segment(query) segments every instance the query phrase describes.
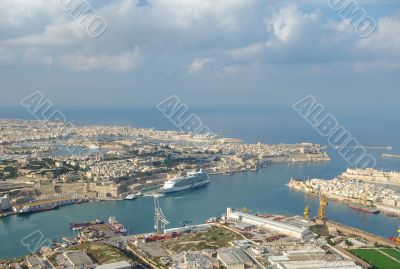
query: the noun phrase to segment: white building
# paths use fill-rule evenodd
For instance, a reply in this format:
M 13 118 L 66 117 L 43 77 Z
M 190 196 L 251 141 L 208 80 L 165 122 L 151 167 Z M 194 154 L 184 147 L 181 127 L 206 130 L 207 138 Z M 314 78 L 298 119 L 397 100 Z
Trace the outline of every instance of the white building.
M 243 222 L 262 227 L 269 230 L 274 231 L 293 237 L 300 239 L 306 239 L 312 236 L 312 233 L 308 229 L 294 226 L 280 222 L 267 219 L 238 211 L 235 211 L 230 208 L 227 208 L 227 212 L 226 216 L 228 220 L 238 221 Z
M 207 256 L 200 252 L 183 252 L 179 254 L 178 254 L 173 257 L 173 262 L 171 266 L 168 268 L 173 269 L 200 269 L 198 268 L 205 269 L 215 269 L 219 268 L 219 264 L 217 260 L 215 258 Z
M 131 268 L 130 264 L 126 261 L 119 261 L 121 262 L 116 262 L 107 264 L 99 265 L 95 268 L 97 269 L 129 269 Z
M 3 197 L 0 197 L 0 212 L 7 210 L 11 208 L 10 200 L 8 196 L 7 195 Z
M 270 256 L 268 259 L 271 264 L 273 268 L 282 269 L 333 269 L 331 268 L 340 269 L 362 269 L 362 267 L 357 265 L 353 261 L 349 260 L 342 259 L 333 254 L 327 254 L 323 249 L 319 248 L 307 248 L 305 249 L 301 249 L 288 251 L 284 251 L 281 256 Z
M 222 266 L 227 269 L 239 269 L 252 268 L 256 268 L 256 267 L 249 257 L 244 253 L 244 251 L 238 248 L 233 248 L 231 249 L 224 250 L 222 251 L 218 251 L 217 255 L 217 259 L 221 262 Z

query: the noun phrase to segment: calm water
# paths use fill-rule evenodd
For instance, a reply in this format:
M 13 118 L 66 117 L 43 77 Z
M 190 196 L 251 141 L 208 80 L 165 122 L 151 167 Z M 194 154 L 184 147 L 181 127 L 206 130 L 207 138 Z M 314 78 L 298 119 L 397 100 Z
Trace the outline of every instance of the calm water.
M 291 192 L 285 185 L 291 177 L 300 178 L 314 177 L 332 178 L 347 168 L 347 163 L 335 154 L 335 150 L 329 150 L 332 161 L 325 163 L 303 164 L 278 164 L 259 171 L 236 174 L 232 176 L 213 176 L 212 181 L 207 187 L 197 190 L 177 193 L 161 198 L 161 205 L 170 223 L 169 227 L 177 226 L 186 219 L 196 223 L 202 223 L 207 217 L 219 215 L 229 207 L 247 207 L 253 210 L 284 214 L 302 214 L 306 205 L 311 206 L 312 215 L 316 214 L 318 207 L 318 200 L 298 192 Z M 20 242 L 23 237 L 36 230 L 41 230 L 47 238 L 52 239 L 75 235 L 68 227 L 70 222 L 80 222 L 100 217 L 107 219 L 110 215 L 115 216 L 128 227 L 130 233 L 147 232 L 151 231 L 153 226 L 153 201 L 149 198 L 140 198 L 133 201 L 91 203 L 70 206 L 51 211 L 22 217 L 12 216 L 0 220 L 0 257 L 7 258 L 26 255 L 28 252 Z M 239 137 L 248 142 L 287 143 L 310 141 L 326 144 L 325 139 L 321 137 L 294 112 L 283 109 L 263 110 L 254 109 L 250 110 L 232 110 L 196 111 L 202 120 L 214 131 L 228 136 Z M 381 150 L 369 150 L 377 159 L 377 167 L 386 170 L 400 170 L 400 159 L 380 159 L 382 153 L 400 153 L 400 147 L 397 139 L 400 135 L 398 113 L 381 111 L 372 113 L 367 110 L 351 114 L 338 110 L 337 118 L 360 142 L 367 146 L 384 146 L 391 145 L 395 148 L 391 151 Z M 139 110 L 118 109 L 109 111 L 99 110 L 82 111 L 72 110 L 64 110 L 66 115 L 80 123 L 128 124 L 135 126 L 154 127 L 162 129 L 171 129 L 175 128 L 158 112 L 153 109 Z M 381 215 L 371 215 L 352 210 L 342 204 L 330 202 L 327 211 L 328 218 L 387 237 L 395 235 L 400 219 Z M 0 111 L 0 117 L 13 117 L 9 114 Z M 18 118 L 29 117 L 20 111 Z

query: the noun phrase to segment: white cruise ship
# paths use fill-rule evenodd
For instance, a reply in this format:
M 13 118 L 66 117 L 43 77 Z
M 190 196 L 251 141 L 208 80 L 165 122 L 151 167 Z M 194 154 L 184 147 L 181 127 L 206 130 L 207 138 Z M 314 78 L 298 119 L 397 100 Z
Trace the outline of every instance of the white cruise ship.
M 199 171 L 195 171 L 187 173 L 187 175 L 178 177 L 176 177 L 167 181 L 161 189 L 162 194 L 163 193 L 167 193 L 180 191 L 188 189 L 191 189 L 203 186 L 209 183 L 210 182 L 208 174 L 207 174 L 201 170 Z

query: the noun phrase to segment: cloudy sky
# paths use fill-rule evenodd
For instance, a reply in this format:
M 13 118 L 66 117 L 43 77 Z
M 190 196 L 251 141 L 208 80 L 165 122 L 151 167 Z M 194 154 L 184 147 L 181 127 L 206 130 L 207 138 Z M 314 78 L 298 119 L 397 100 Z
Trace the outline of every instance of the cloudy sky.
M 269 0 L 103 0 L 89 1 L 92 15 L 96 15 L 107 23 L 104 33 L 95 38 L 87 28 L 93 18 L 65 9 L 73 4 L 86 3 L 80 0 L 0 0 L 0 58 L 1 106 L 18 105 L 20 100 L 39 89 L 56 104 L 64 106 L 153 106 L 173 93 L 189 104 L 195 106 L 286 106 L 311 93 L 324 104 L 350 106 L 397 106 L 400 95 L 400 2 L 396 0 L 322 0 L 273 1 Z M 357 3 L 376 24 L 376 30 L 367 37 L 361 37 L 355 28 L 356 24 L 349 21 L 330 6 L 341 1 Z

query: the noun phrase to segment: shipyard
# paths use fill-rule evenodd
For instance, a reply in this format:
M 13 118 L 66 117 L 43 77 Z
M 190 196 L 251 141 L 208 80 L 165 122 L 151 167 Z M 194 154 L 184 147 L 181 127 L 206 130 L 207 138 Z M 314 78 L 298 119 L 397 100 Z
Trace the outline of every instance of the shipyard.
M 54 268 L 79 268 L 136 268 L 171 269 L 194 268 L 211 269 L 222 268 L 300 268 L 333 268 L 372 269 L 376 264 L 382 261 L 390 266 L 400 266 L 400 251 L 396 249 L 398 238 L 387 239 L 328 220 L 326 216 L 326 202 L 322 197 L 317 217 L 310 217 L 306 211 L 304 216 L 293 216 L 264 213 L 252 214 L 248 208 L 237 209 L 229 208 L 219 216 L 210 218 L 203 224 L 188 224 L 181 227 L 167 228 L 169 223 L 158 202 L 159 197 L 154 197 L 154 232 L 150 233 L 128 235 L 122 230 L 124 226 L 111 216 L 108 222 L 98 219 L 94 221 L 78 224 L 71 224 L 71 228 L 78 227 L 75 238 L 64 238 L 62 242 L 54 242 L 50 245 L 43 247 L 33 254 L 14 262 L 3 262 L 3 266 L 23 266 L 33 264 L 46 266 L 46 264 Z M 379 257 L 374 260 L 366 260 L 372 252 Z
M 368 213 L 378 214 L 381 210 L 384 214 L 400 216 L 400 193 L 392 189 L 388 186 L 382 185 L 382 183 L 388 183 L 397 184 L 396 179 L 400 173 L 396 172 L 387 173 L 369 169 L 361 170 L 357 170 L 347 169 L 347 171 L 335 178 L 330 180 L 320 179 L 299 180 L 291 179 L 287 185 L 290 189 L 316 195 L 324 194 L 330 199 L 349 204 L 350 208 Z

